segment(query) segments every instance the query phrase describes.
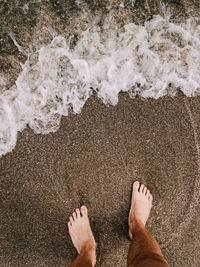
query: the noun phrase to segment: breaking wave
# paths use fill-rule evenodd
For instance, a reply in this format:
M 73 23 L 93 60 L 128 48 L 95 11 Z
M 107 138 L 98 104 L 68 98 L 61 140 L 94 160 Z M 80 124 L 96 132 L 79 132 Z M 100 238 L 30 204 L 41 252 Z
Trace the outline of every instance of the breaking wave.
M 58 130 L 62 115 L 67 116 L 71 109 L 75 113 L 80 113 L 82 108 L 89 97 L 94 94 L 107 105 L 116 105 L 118 101 L 118 95 L 121 91 L 129 93 L 130 97 L 140 96 L 144 98 L 152 98 L 157 99 L 165 95 L 174 96 L 179 89 L 187 96 L 199 95 L 200 91 L 200 26 L 197 19 L 188 19 L 186 23 L 176 24 L 170 22 L 168 18 L 164 18 L 158 15 L 147 21 L 143 26 L 132 23 L 125 25 L 123 29 L 116 26 L 111 28 L 106 24 L 102 27 L 94 25 L 83 31 L 72 49 L 69 44 L 71 41 L 60 35 L 56 36 L 49 44 L 40 46 L 36 51 L 27 53 L 27 59 L 25 64 L 21 64 L 22 70 L 18 77 L 14 86 L 8 90 L 4 90 L 4 77 L 0 76 L 1 91 L 0 96 L 0 156 L 10 151 L 15 147 L 18 131 L 22 131 L 27 125 L 36 133 L 46 134 Z M 13 40 L 18 48 L 23 51 L 23 47 Z

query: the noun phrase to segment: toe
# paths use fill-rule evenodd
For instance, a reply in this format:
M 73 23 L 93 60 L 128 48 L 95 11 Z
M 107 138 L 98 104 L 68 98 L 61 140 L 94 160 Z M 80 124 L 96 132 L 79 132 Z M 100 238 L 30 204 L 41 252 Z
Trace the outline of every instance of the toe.
M 70 216 L 70 221 L 71 225 L 72 225 L 74 221 L 72 216 Z
M 150 190 L 147 190 L 146 195 L 148 198 L 150 195 Z
M 71 222 L 69 220 L 68 225 L 68 229 L 72 228 L 71 227 Z
M 133 184 L 133 193 L 138 192 L 139 186 L 139 182 L 137 181 L 136 180 Z
M 77 219 L 76 212 L 73 212 L 73 217 L 74 221 Z
M 143 190 L 143 192 L 146 196 L 147 191 L 147 187 L 145 186 Z
M 153 198 L 151 193 L 148 199 L 152 202 L 152 200 Z
M 76 210 L 77 218 L 80 218 L 80 210 L 77 208 Z
M 87 208 L 84 204 L 81 208 L 81 212 L 83 216 L 83 217 L 87 216 L 88 210 L 87 212 Z
M 144 185 L 145 184 L 141 184 L 139 191 L 141 193 L 143 193 Z

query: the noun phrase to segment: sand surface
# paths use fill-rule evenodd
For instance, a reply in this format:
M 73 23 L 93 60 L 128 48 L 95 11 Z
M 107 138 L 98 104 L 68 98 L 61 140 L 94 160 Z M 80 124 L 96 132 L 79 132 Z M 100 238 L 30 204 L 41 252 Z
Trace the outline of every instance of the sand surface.
M 98 247 L 97 266 L 121 267 L 126 266 L 126 255 L 129 244 L 127 219 L 130 206 L 131 188 L 132 184 L 135 179 L 146 184 L 152 192 L 154 198 L 152 211 L 147 227 L 159 243 L 166 258 L 171 266 L 178 267 L 200 267 L 200 229 L 199 200 L 200 176 L 200 97 L 188 98 L 181 95 L 174 98 L 167 97 L 157 100 L 130 99 L 126 94 L 121 94 L 118 105 L 107 107 L 93 97 L 88 101 L 79 115 L 71 115 L 62 119 L 61 128 L 55 133 L 47 135 L 35 135 L 29 128 L 19 134 L 16 148 L 10 153 L 0 159 L 0 266 L 6 267 L 11 266 L 64 266 L 74 259 L 76 252 L 72 245 L 67 229 L 67 221 L 74 209 L 84 204 L 88 207 L 92 227 Z

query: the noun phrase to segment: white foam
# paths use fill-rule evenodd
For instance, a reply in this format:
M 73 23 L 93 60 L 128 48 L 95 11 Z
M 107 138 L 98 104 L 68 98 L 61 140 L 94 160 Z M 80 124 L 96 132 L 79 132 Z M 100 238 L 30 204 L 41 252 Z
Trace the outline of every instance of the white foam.
M 151 97 L 157 99 L 167 94 L 175 95 L 177 89 L 182 90 L 186 96 L 193 96 L 199 94 L 200 90 L 200 27 L 195 20 L 190 19 L 184 24 L 176 25 L 161 16 L 156 16 L 142 26 L 136 25 L 132 23 L 125 26 L 123 30 L 119 30 L 117 26 L 109 28 L 109 25 L 104 25 L 105 32 L 95 25 L 84 31 L 73 50 L 69 48 L 68 41 L 62 36 L 55 37 L 51 43 L 39 48 L 35 53 L 29 53 L 26 63 L 22 67 L 22 71 L 19 76 L 14 87 L 0 94 L 0 155 L 5 154 L 13 149 L 15 145 L 18 131 L 22 131 L 27 124 L 37 133 L 45 134 L 56 131 L 59 127 L 61 116 L 67 116 L 71 106 L 74 113 L 79 113 L 86 101 L 95 90 L 98 96 L 106 104 L 117 104 L 119 91 L 128 92 L 132 98 L 137 94 L 145 98 Z

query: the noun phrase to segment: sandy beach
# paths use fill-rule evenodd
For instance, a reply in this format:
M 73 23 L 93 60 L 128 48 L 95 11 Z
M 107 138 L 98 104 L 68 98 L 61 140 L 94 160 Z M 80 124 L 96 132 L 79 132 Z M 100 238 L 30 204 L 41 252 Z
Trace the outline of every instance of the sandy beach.
M 200 228 L 199 204 L 200 138 L 200 97 L 189 98 L 179 95 L 174 98 L 166 97 L 156 100 L 146 99 L 145 101 L 138 98 L 131 99 L 125 94 L 120 94 L 118 105 L 107 107 L 94 97 L 88 100 L 81 114 L 63 117 L 60 129 L 55 133 L 44 135 L 35 135 L 32 130 L 28 129 L 19 134 L 17 144 L 15 149 L 0 159 L 0 212 L 1 216 L 0 225 L 0 266 L 4 267 L 11 266 L 65 266 L 73 260 L 76 254 L 68 234 L 67 223 L 69 217 L 75 208 L 84 204 L 88 206 L 91 224 L 97 244 L 97 266 L 121 267 L 126 265 L 126 255 L 129 244 L 127 219 L 130 206 L 131 187 L 134 180 L 138 180 L 149 187 L 154 197 L 152 212 L 147 224 L 148 230 L 154 235 L 161 247 L 164 255 L 171 266 L 176 267 L 199 266 L 200 250 L 199 236 Z

